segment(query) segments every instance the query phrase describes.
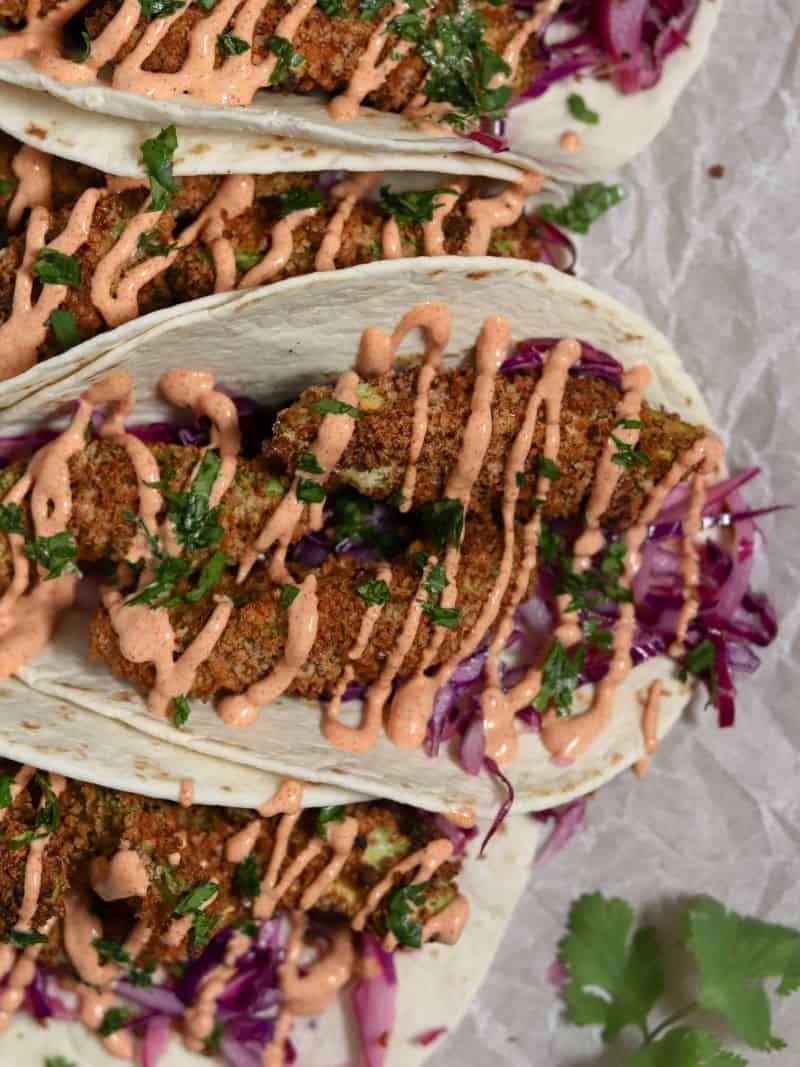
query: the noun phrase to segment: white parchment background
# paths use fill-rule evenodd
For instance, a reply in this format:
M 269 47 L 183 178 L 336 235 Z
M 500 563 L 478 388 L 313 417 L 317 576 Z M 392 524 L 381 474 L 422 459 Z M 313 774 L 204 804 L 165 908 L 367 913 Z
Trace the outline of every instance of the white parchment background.
M 595 226 L 582 248 L 583 277 L 647 314 L 673 341 L 702 386 L 727 445 L 732 469 L 760 463 L 768 474 L 751 490 L 757 502 L 800 502 L 800 205 L 800 4 L 795 0 L 727 0 L 708 62 L 681 101 L 673 122 L 648 153 L 622 175 L 628 201 Z M 765 654 L 759 675 L 740 683 L 736 728 L 719 732 L 712 712 L 699 710 L 673 731 L 641 785 L 629 774 L 603 789 L 590 805 L 589 828 L 549 864 L 532 868 L 530 885 L 492 973 L 465 1023 L 433 1059 L 432 1065 L 512 1067 L 612 1067 L 623 1059 L 623 1046 L 606 1053 L 595 1031 L 571 1027 L 562 1020 L 557 993 L 544 981 L 572 899 L 584 891 L 623 895 L 655 920 L 685 895 L 708 891 L 736 909 L 800 926 L 800 798 L 798 794 L 800 738 L 800 510 L 768 518 L 762 525 L 770 540 L 770 567 L 761 571 L 759 585 L 769 588 L 781 616 L 780 641 Z M 752 1067 L 789 1067 L 800 1062 L 800 997 L 779 1002 L 776 1029 L 790 1044 L 783 1054 L 746 1053 Z M 716 181 L 706 173 L 712 164 L 724 164 L 725 176 Z

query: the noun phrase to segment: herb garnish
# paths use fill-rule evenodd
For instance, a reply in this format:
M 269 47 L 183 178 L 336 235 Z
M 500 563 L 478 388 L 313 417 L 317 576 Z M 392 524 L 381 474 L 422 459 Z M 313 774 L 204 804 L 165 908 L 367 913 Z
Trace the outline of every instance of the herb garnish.
M 765 984 L 768 979 L 778 979 L 777 994 L 785 997 L 800 988 L 800 931 L 726 911 L 722 904 L 707 896 L 691 897 L 686 904 L 682 939 L 698 973 L 688 996 L 675 995 L 674 1000 L 687 1005 L 654 1026 L 648 1019 L 665 990 L 664 962 L 659 938 L 652 927 L 640 927 L 633 933 L 634 912 L 625 901 L 596 893 L 580 897 L 571 907 L 567 930 L 558 947 L 558 959 L 568 972 L 563 991 L 569 1020 L 578 1025 L 602 1025 L 603 1041 L 612 1042 L 627 1026 L 639 1030 L 643 1040 L 639 1049 L 619 1063 L 621 1067 L 746 1067 L 747 1060 L 722 1048 L 719 1037 L 695 1025 L 686 1025 L 690 1017 L 704 1012 L 723 1017 L 736 1039 L 755 1049 L 772 1050 L 784 1047 L 784 1042 L 774 1034 Z
M 562 473 L 554 461 L 539 453 L 536 458 L 536 470 L 538 475 L 551 480 L 556 480 L 562 478 Z
M 356 587 L 358 595 L 369 605 L 372 606 L 382 605 L 388 602 L 391 594 L 387 583 L 382 579 L 370 579 Z
M 322 398 L 308 405 L 309 409 L 321 414 L 345 414 L 355 418 L 359 418 L 363 417 L 365 413 L 358 408 L 332 397 L 327 398 Z
M 580 186 L 575 192 L 569 204 L 561 207 L 551 204 L 543 204 L 538 211 L 544 220 L 567 228 L 582 234 L 587 233 L 591 225 L 607 211 L 623 199 L 623 188 L 618 185 L 607 186 L 600 182 Z
M 317 0 L 317 6 L 329 17 L 344 17 L 347 13 L 343 0 Z
M 567 100 L 568 109 L 573 117 L 582 122 L 593 125 L 599 123 L 600 114 L 590 109 L 581 95 L 576 93 L 571 93 Z
M 320 207 L 323 202 L 322 196 L 317 189 L 312 186 L 303 186 L 299 185 L 291 187 L 284 192 L 278 194 L 279 212 L 281 219 L 297 211 Z
M 571 714 L 573 697 L 584 662 L 585 650 L 582 645 L 568 655 L 559 637 L 555 637 L 544 661 L 542 675 L 542 686 L 533 702 L 537 710 L 544 713 L 552 703 L 558 716 L 562 717 Z
M 319 474 L 325 473 L 317 458 L 313 453 L 302 451 L 298 454 L 296 461 L 296 468 L 306 473 Z
M 59 350 L 64 352 L 82 341 L 75 317 L 71 311 L 59 308 L 53 310 L 48 317 L 46 323 L 53 331 Z
M 237 891 L 242 898 L 248 900 L 254 900 L 260 893 L 260 880 L 257 856 L 251 853 L 238 863 L 235 869 L 234 882 Z
M 197 948 L 207 944 L 214 929 L 221 919 L 221 915 L 208 915 L 198 910 L 194 915 L 192 927 L 192 947 Z
M 300 588 L 291 584 L 286 584 L 282 587 L 279 599 L 279 606 L 286 611 L 294 602 L 300 593 Z
M 26 541 L 23 547 L 24 554 L 49 572 L 45 580 L 53 580 L 63 575 L 82 576 L 76 564 L 77 554 L 77 547 L 73 534 L 69 531 L 64 531 L 48 536 L 38 536 L 32 541 Z
M 321 503 L 325 498 L 325 490 L 321 484 L 310 479 L 302 478 L 298 480 L 296 491 L 297 498 L 303 502 L 312 503 Z
M 449 629 L 456 629 L 458 624 L 459 616 L 459 609 L 455 608 L 443 607 L 429 601 L 424 601 L 420 600 L 419 602 L 423 610 L 430 618 L 434 626 L 440 626 Z
M 140 147 L 145 168 L 150 180 L 150 209 L 156 211 L 163 210 L 170 206 L 177 189 L 173 176 L 172 164 L 177 145 L 176 126 L 172 125 L 162 129 L 155 138 L 145 140 Z
M 48 940 L 47 936 L 35 930 L 23 930 L 14 928 L 7 932 L 2 939 L 3 942 L 9 944 L 14 948 L 21 950 L 37 944 L 46 944 Z
M 612 432 L 610 437 L 616 446 L 616 450 L 610 459 L 614 464 L 625 467 L 631 467 L 637 464 L 644 466 L 649 466 L 649 458 L 645 453 L 637 449 L 632 445 L 625 442 Z
M 148 20 L 170 16 L 185 6 L 187 0 L 140 0 L 140 6 L 143 17 Z
M 204 904 L 210 901 L 218 891 L 218 885 L 210 880 L 199 883 L 185 892 L 174 909 L 174 914 L 178 916 L 184 916 L 199 909 Z
M 698 677 L 707 676 L 705 679 L 709 688 L 710 704 L 716 705 L 718 700 L 719 680 L 716 665 L 716 651 L 711 640 L 706 638 L 687 653 L 683 666 L 679 674 L 680 681 L 687 682 L 690 674 Z
M 423 902 L 428 882 L 423 882 L 410 885 L 397 889 L 391 896 L 388 903 L 387 924 L 390 931 L 401 945 L 414 948 L 420 948 L 422 943 L 422 925 L 415 917 L 419 905 Z
M 141 988 L 149 988 L 152 984 L 153 964 L 149 964 L 145 967 L 136 966 L 129 953 L 119 943 L 96 937 L 92 942 L 92 946 L 96 949 L 100 964 L 103 965 L 110 961 L 124 968 L 126 979 L 134 986 Z
M 108 1037 L 126 1025 L 132 1014 L 130 1009 L 120 1006 L 108 1008 L 97 1031 L 100 1037 Z
M 0 775 L 0 809 L 7 809 L 13 802 L 12 785 L 14 780 L 11 775 Z
M 449 544 L 457 547 L 460 543 L 463 531 L 464 517 L 464 509 L 462 504 L 457 500 L 450 498 L 444 498 L 438 501 L 426 503 L 420 510 L 420 518 L 425 532 L 433 542 L 443 547 Z
M 69 1061 L 61 1056 L 55 1056 L 45 1058 L 45 1067 L 78 1067 L 73 1061 Z
M 216 585 L 224 573 L 227 562 L 226 554 L 217 548 L 202 567 L 195 588 L 185 594 L 184 599 L 191 603 L 197 603 Z
M 278 83 L 289 77 L 293 70 L 304 62 L 304 56 L 298 52 L 294 52 L 291 41 L 281 36 L 273 35 L 267 37 L 265 43 L 267 47 L 277 58 L 269 80 L 271 85 Z
M 234 35 L 230 30 L 221 34 L 217 35 L 217 44 L 220 51 L 224 57 L 229 57 L 241 54 L 249 50 L 250 46 L 246 41 Z
M 209 508 L 209 499 L 221 467 L 221 459 L 216 451 L 208 450 L 204 453 L 196 474 L 188 491 L 177 492 L 164 490 L 163 494 L 170 506 L 167 512 L 167 517 L 173 527 L 176 539 L 189 552 L 210 547 L 222 537 L 223 531 L 217 520 L 220 506 Z
M 245 271 L 249 270 L 260 262 L 263 257 L 263 253 L 258 251 L 250 251 L 242 249 L 236 249 L 234 255 L 236 265 L 238 269 Z
M 610 601 L 614 603 L 627 603 L 633 600 L 632 590 L 619 584 L 619 580 L 623 573 L 626 548 L 623 541 L 612 541 L 607 547 L 599 568 L 599 572 L 595 569 L 588 569 L 580 573 L 574 572 L 572 568 L 572 556 L 564 555 L 561 560 L 562 571 L 557 586 L 557 594 L 569 594 L 571 598 L 565 609 L 566 613 L 584 610 L 593 610 L 601 603 Z
M 172 702 L 171 721 L 175 727 L 180 728 L 188 721 L 191 713 L 191 709 L 186 695 L 180 694 L 173 698 Z
M 55 284 L 76 287 L 80 284 L 80 266 L 78 261 L 74 256 L 63 253 L 49 247 L 43 247 L 38 252 L 32 268 L 32 274 L 42 282 L 48 284 Z
M 346 810 L 344 806 L 339 805 L 321 807 L 317 813 L 315 825 L 316 832 L 323 840 L 327 840 L 327 824 L 331 822 L 343 822 L 346 817 Z
M 380 188 L 378 207 L 386 216 L 392 217 L 401 225 L 412 223 L 423 223 L 432 221 L 435 209 L 441 205 L 436 198 L 441 195 L 459 193 L 455 189 L 446 187 L 424 190 L 393 193 L 387 184 Z
M 360 0 L 359 7 L 359 18 L 365 20 L 373 17 L 382 11 L 390 2 L 390 0 Z
M 161 237 L 160 232 L 156 227 L 139 235 L 137 246 L 139 252 L 148 257 L 162 257 L 168 255 L 173 246 L 166 244 Z
M 445 589 L 449 583 L 446 574 L 444 563 L 438 562 L 430 569 L 421 584 L 421 588 L 434 597 L 438 596 Z M 427 558 L 423 563 L 423 568 L 427 560 Z
M 25 537 L 25 528 L 23 520 L 23 513 L 19 504 L 11 502 L 0 504 L 0 528 L 7 534 L 17 534 Z
M 0 196 L 5 197 L 10 196 L 16 191 L 16 182 L 7 177 L 0 176 Z

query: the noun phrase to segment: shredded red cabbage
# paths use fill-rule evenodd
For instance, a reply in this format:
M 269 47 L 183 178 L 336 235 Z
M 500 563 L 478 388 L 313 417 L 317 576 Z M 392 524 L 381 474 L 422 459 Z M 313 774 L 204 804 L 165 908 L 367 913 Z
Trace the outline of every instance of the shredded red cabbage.
M 598 377 L 619 386 L 623 370 L 622 366 L 617 360 L 586 342 L 581 342 L 581 356 L 570 372 L 574 377 Z M 519 342 L 512 353 L 503 363 L 500 368 L 501 373 L 509 374 L 526 369 L 541 369 L 545 353 L 558 342 L 558 338 L 530 338 Z
M 535 73 L 531 82 L 515 103 L 542 96 L 550 86 L 583 71 L 611 78 L 620 92 L 627 95 L 652 88 L 661 78 L 664 63 L 668 56 L 688 43 L 688 36 L 699 6 L 699 0 L 570 0 L 561 7 L 556 18 L 546 23 L 530 44 Z M 533 7 L 535 0 L 516 0 L 515 7 L 524 11 Z M 557 28 L 560 39 L 556 41 L 551 31 Z
M 584 826 L 588 801 L 587 797 L 583 796 L 561 805 L 535 813 L 532 816 L 539 821 L 546 822 L 552 821 L 554 825 L 546 842 L 537 855 L 537 862 L 545 862 L 561 851 L 564 847 Z
M 413 1043 L 420 1046 L 427 1047 L 444 1035 L 448 1033 L 448 1027 L 440 1026 L 424 1031 L 412 1038 Z
M 512 808 L 515 796 L 513 786 L 509 779 L 503 774 L 495 760 L 486 757 L 484 762 L 487 770 L 502 786 L 506 790 L 506 795 L 494 820 L 482 843 L 479 856 L 483 856 L 487 846 L 500 827 Z
M 394 1027 L 396 1011 L 397 982 L 393 958 L 371 934 L 364 934 L 362 939 L 363 977 L 352 987 L 351 998 L 364 1067 L 383 1067 L 389 1038 Z

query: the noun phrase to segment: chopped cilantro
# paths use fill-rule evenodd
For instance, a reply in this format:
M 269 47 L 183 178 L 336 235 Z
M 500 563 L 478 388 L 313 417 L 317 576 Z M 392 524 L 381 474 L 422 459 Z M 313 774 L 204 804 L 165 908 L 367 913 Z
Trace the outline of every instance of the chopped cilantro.
M 556 480 L 562 478 L 562 472 L 552 460 L 540 454 L 536 458 L 536 470 L 538 475 L 551 480 Z
M 525 473 L 521 471 L 517 471 L 515 477 L 516 485 L 520 488 L 524 488 L 527 483 L 527 477 Z
M 381 186 L 378 204 L 379 209 L 388 217 L 392 217 L 401 225 L 412 223 L 423 223 L 432 221 L 435 209 L 441 205 L 437 197 L 446 194 L 457 194 L 457 190 L 445 187 L 430 190 L 410 191 L 399 193 L 393 193 L 388 185 Z
M 16 182 L 10 178 L 0 176 L 0 196 L 4 197 L 8 197 L 13 195 L 16 189 Z
M 322 398 L 308 405 L 310 409 L 320 414 L 345 414 L 355 418 L 361 418 L 365 414 L 360 409 L 351 405 L 331 397 L 327 398 Z
M 125 1007 L 117 1006 L 108 1009 L 105 1013 L 97 1032 L 102 1037 L 108 1037 L 122 1028 L 129 1021 L 131 1014 L 131 1010 Z
M 220 1045 L 224 1030 L 224 1024 L 220 1021 L 216 1021 L 213 1026 L 210 1033 L 205 1039 L 205 1048 L 206 1052 L 213 1054 L 220 1050 Z
M 177 188 L 174 181 L 172 165 L 175 152 L 178 145 L 176 127 L 172 125 L 162 129 L 155 138 L 145 140 L 140 147 L 144 166 L 150 180 L 150 209 L 157 212 L 170 206 Z M 168 4 L 174 0 L 166 0 Z M 183 6 L 182 0 L 178 6 Z
M 204 454 L 189 490 L 181 492 L 164 491 L 164 495 L 169 504 L 167 517 L 173 527 L 176 539 L 189 552 L 210 547 L 221 538 L 223 531 L 217 520 L 220 506 L 209 508 L 209 499 L 221 467 L 221 459 L 217 452 L 209 449 Z
M 221 915 L 208 915 L 198 910 L 194 915 L 192 927 L 192 947 L 195 948 L 201 947 L 208 943 L 212 932 L 220 920 Z
M 218 891 L 218 885 L 210 881 L 204 881 L 196 885 L 184 893 L 174 910 L 174 914 L 178 916 L 184 916 L 198 909 L 213 898 Z
M 227 558 L 224 552 L 218 549 L 212 553 L 201 569 L 197 584 L 194 589 L 186 593 L 184 598 L 187 602 L 194 603 L 198 602 L 218 583 L 224 572 L 227 562 Z
M 423 611 L 428 615 L 435 626 L 441 626 L 451 630 L 457 628 L 459 617 L 459 609 L 453 608 L 442 607 L 429 601 L 419 601 Z
M 347 13 L 343 0 L 317 0 L 317 6 L 329 17 L 345 17 Z
M 163 18 L 172 15 L 185 6 L 186 0 L 140 0 L 140 6 L 143 17 L 149 21 L 156 18 Z
M 260 880 L 257 856 L 252 853 L 236 865 L 234 876 L 234 883 L 237 891 L 242 898 L 248 900 L 253 900 L 258 897 L 260 890 Z
M 317 813 L 315 825 L 316 831 L 319 836 L 327 841 L 327 824 L 331 822 L 342 822 L 346 817 L 346 810 L 344 806 L 339 805 L 321 807 Z
M 22 950 L 37 944 L 46 944 L 48 940 L 47 936 L 35 930 L 25 930 L 13 928 L 4 935 L 2 939 L 3 942 L 9 944 L 14 948 Z
M 287 79 L 295 68 L 301 65 L 305 61 L 302 53 L 294 52 L 291 41 L 284 37 L 273 35 L 267 37 L 265 42 L 267 47 L 277 58 L 269 80 L 271 84 L 276 84 Z
M 160 232 L 156 227 L 139 235 L 137 246 L 139 252 L 148 257 L 164 257 L 170 253 L 172 246 L 166 244 L 161 237 Z
M 568 109 L 573 117 L 582 122 L 593 125 L 598 123 L 600 118 L 598 113 L 590 109 L 581 95 L 576 93 L 571 93 L 567 100 Z
M 578 680 L 583 666 L 585 651 L 583 646 L 579 646 L 573 653 L 568 655 L 560 639 L 555 637 L 544 661 L 541 688 L 533 702 L 535 707 L 541 712 L 545 712 L 552 703 L 558 716 L 571 715 L 573 694 L 578 684 Z
M 47 320 L 47 324 L 53 331 L 59 351 L 65 351 L 80 343 L 82 339 L 78 329 L 75 317 L 71 311 L 59 308 L 52 311 Z
M 131 958 L 128 952 L 119 943 L 99 938 L 92 939 L 92 946 L 96 949 L 101 965 L 110 961 L 119 965 L 131 963 Z
M 610 650 L 613 643 L 613 635 L 611 631 L 601 626 L 599 621 L 595 616 L 590 616 L 582 622 L 583 635 L 587 642 L 603 650 Z
M 69 531 L 63 531 L 52 535 L 36 537 L 33 541 L 26 541 L 23 550 L 26 556 L 41 566 L 44 570 L 48 571 L 47 580 L 52 580 L 64 575 L 70 575 L 76 577 L 81 577 L 81 573 L 77 566 L 77 547 L 73 534 Z
M 300 593 L 300 588 L 291 584 L 287 584 L 282 587 L 279 599 L 279 606 L 284 610 L 289 608 L 294 602 Z
M 217 44 L 221 54 L 225 57 L 229 57 L 241 54 L 249 50 L 250 46 L 246 41 L 234 35 L 231 30 L 217 35 Z
M 0 504 L 0 528 L 7 534 L 12 534 L 25 535 L 25 528 L 23 518 L 23 513 L 20 505 L 12 502 Z
M 422 924 L 415 918 L 419 905 L 423 902 L 428 882 L 423 882 L 402 887 L 393 892 L 388 903 L 387 926 L 400 945 L 413 948 L 420 948 L 422 943 Z
M 266 494 L 275 495 L 281 495 L 285 494 L 286 490 L 282 483 L 276 477 L 271 477 L 264 483 L 263 490 Z
M 191 713 L 191 708 L 187 698 L 184 694 L 179 694 L 172 699 L 172 708 L 171 719 L 174 726 L 180 728 L 185 725 L 189 718 Z
M 716 666 L 716 653 L 712 641 L 706 638 L 687 653 L 683 666 L 679 674 L 679 679 L 683 682 L 687 682 L 690 674 L 699 677 L 706 676 L 710 697 L 710 704 L 717 705 L 719 681 Z
M 600 565 L 599 570 L 589 569 L 577 574 L 573 571 L 571 557 L 565 556 L 562 560 L 562 572 L 559 578 L 557 589 L 558 594 L 569 594 L 571 598 L 565 609 L 568 612 L 591 610 L 603 602 L 624 603 L 632 601 L 631 590 L 619 584 L 619 580 L 623 573 L 626 548 L 623 542 L 616 541 L 609 544 Z
M 280 216 L 285 217 L 294 212 L 320 207 L 323 202 L 321 194 L 312 186 L 298 186 L 291 187 L 283 193 L 278 194 Z
M 59 1055 L 59 1056 L 46 1057 L 45 1062 L 45 1067 L 78 1067 L 73 1061 L 69 1061 L 65 1058 Z
M 13 777 L 5 774 L 0 776 L 0 809 L 7 809 L 13 802 L 12 785 L 14 781 Z
M 363 20 L 372 18 L 383 11 L 383 10 L 392 0 L 360 0 L 359 5 L 359 18 Z
M 361 598 L 370 606 L 382 605 L 388 602 L 391 594 L 387 583 L 382 579 L 370 579 L 358 586 L 356 591 Z
M 296 468 L 306 473 L 319 474 L 323 474 L 324 470 L 320 464 L 317 458 L 313 453 L 301 451 L 298 455 L 296 461 Z
M 562 537 L 554 531 L 548 525 L 543 525 L 539 534 L 538 547 L 539 554 L 543 562 L 547 564 L 553 564 L 558 560 L 562 549 Z
M 79 63 L 83 63 L 91 57 L 92 53 L 92 40 L 86 30 L 84 29 L 80 31 L 81 46 L 68 57 L 72 62 Z
M 322 485 L 317 482 L 310 479 L 301 478 L 298 481 L 296 492 L 297 498 L 302 501 L 309 503 L 321 503 L 325 498 L 325 491 Z
M 439 596 L 449 583 L 446 574 L 445 568 L 443 563 L 439 562 L 430 568 L 420 587 L 427 592 L 433 597 Z
M 612 433 L 611 438 L 616 446 L 616 451 L 611 458 L 614 464 L 625 467 L 631 467 L 637 464 L 644 466 L 649 466 L 649 458 L 644 452 L 637 450 L 634 446 L 623 441 L 617 436 Z
M 540 215 L 545 220 L 583 234 L 587 233 L 591 225 L 607 211 L 623 199 L 623 188 L 618 185 L 607 186 L 600 182 L 596 182 L 579 187 L 575 192 L 569 204 L 561 207 L 546 203 L 540 207 Z
M 259 251 L 249 251 L 242 249 L 236 249 L 234 255 L 236 266 L 241 270 L 245 271 L 249 270 L 261 261 L 263 257 L 263 253 Z
M 434 543 L 443 547 L 449 544 L 455 546 L 460 544 L 464 521 L 464 508 L 460 502 L 451 498 L 443 498 L 442 500 L 426 503 L 420 511 L 421 522 L 426 533 Z
M 60 820 L 60 811 L 57 797 L 47 777 L 42 774 L 36 774 L 36 780 L 42 792 L 42 797 L 34 819 L 34 829 L 43 829 L 49 834 L 54 832 L 58 828 Z
M 75 257 L 58 251 L 49 247 L 43 247 L 38 252 L 32 268 L 32 274 L 43 283 L 63 285 L 77 287 L 80 283 L 80 265 Z

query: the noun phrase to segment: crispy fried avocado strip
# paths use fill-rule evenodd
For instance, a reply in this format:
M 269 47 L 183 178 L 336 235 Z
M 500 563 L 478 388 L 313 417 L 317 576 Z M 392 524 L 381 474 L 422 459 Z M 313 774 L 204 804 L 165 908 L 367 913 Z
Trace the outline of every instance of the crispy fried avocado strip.
M 207 660 L 199 668 L 192 694 L 204 700 L 229 692 L 239 692 L 269 673 L 284 651 L 287 634 L 287 611 L 280 606 L 279 594 L 262 571 L 255 572 L 245 585 L 236 585 L 230 575 L 214 588 L 213 594 L 250 599 L 232 612 L 231 620 Z M 313 699 L 330 693 L 348 659 L 348 653 L 360 629 L 367 603 L 358 590 L 376 576 L 376 564 L 359 564 L 349 557 L 331 558 L 313 571 L 317 577 L 318 635 L 308 659 L 293 681 L 291 692 Z M 439 659 L 453 654 L 479 614 L 491 590 L 502 551 L 501 534 L 494 528 L 468 524 L 460 566 L 457 627 L 446 632 Z M 417 558 L 411 554 L 392 562 L 391 596 L 382 611 L 363 656 L 354 664 L 357 683 L 369 683 L 377 677 L 415 600 L 431 598 L 420 588 L 421 574 Z M 107 612 L 101 607 L 93 614 L 90 630 L 90 656 L 104 659 L 118 675 L 132 681 L 143 693 L 153 686 L 155 675 L 151 664 L 134 664 L 123 656 Z M 181 604 L 170 609 L 170 618 L 177 638 L 176 654 L 182 652 L 206 622 L 214 608 L 214 599 L 208 595 L 195 605 Z M 432 636 L 433 626 L 430 617 L 423 611 L 414 641 L 404 661 L 401 674 L 414 670 Z M 304 570 L 295 567 L 299 583 Z M 420 550 L 422 545 L 416 542 L 411 548 Z
M 352 486 L 368 497 L 385 500 L 400 491 L 407 463 L 416 388 L 416 368 L 382 375 L 363 389 L 359 404 L 365 414 L 356 420 L 354 434 L 329 484 Z M 543 514 L 547 518 L 566 518 L 579 513 L 590 491 L 601 452 L 615 424 L 620 392 L 605 380 L 589 377 L 569 378 L 562 409 L 562 433 L 557 465 L 560 477 L 553 480 Z M 430 392 L 428 427 L 418 465 L 414 507 L 442 499 L 447 479 L 459 454 L 474 387 L 474 369 L 467 367 L 438 375 Z M 676 458 L 704 433 L 671 414 L 643 405 L 641 436 L 637 449 L 647 457 L 648 463 L 635 463 L 624 470 L 603 523 L 610 527 L 625 526 L 634 520 L 651 488 L 665 475 Z M 487 456 L 471 496 L 470 509 L 483 514 L 496 513 L 502 498 L 506 460 L 539 374 L 527 371 L 497 378 L 494 397 L 492 435 Z M 316 386 L 305 391 L 296 403 L 279 414 L 272 438 L 264 442 L 265 455 L 293 470 L 298 453 L 307 449 L 316 436 L 322 417 L 311 405 L 331 395 L 330 387 Z M 540 410 L 521 495 L 522 514 L 535 494 L 537 463 L 544 446 L 544 411 Z
M 148 798 L 70 780 L 58 803 L 60 817 L 43 855 L 43 887 L 33 927 L 64 914 L 64 898 L 69 891 L 89 892 L 92 907 L 103 919 L 105 939 L 122 941 L 136 920 L 144 920 L 154 931 L 143 956 L 158 962 L 182 959 L 202 948 L 202 937 L 190 933 L 177 945 L 166 945 L 162 937 L 174 922 L 179 903 L 192 888 L 211 881 L 219 892 L 204 911 L 212 931 L 251 915 L 257 883 L 266 874 L 280 816 L 265 819 L 250 860 L 243 866 L 226 860 L 225 842 L 257 816 L 254 811 L 198 805 L 185 809 L 173 802 Z M 404 858 L 441 836 L 432 818 L 397 804 L 371 802 L 324 810 L 326 818 L 355 817 L 360 825 L 354 848 L 338 878 L 320 899 L 315 909 L 334 918 L 352 919 L 364 904 L 371 888 Z M 16 924 L 23 893 L 28 844 L 12 847 L 32 829 L 44 775 L 37 775 L 7 812 L 1 845 L 3 861 L 0 865 L 0 939 Z M 92 865 L 98 859 L 110 860 L 121 847 L 133 849 L 142 858 L 150 882 L 145 896 L 106 903 L 90 889 Z M 444 864 L 426 886 L 418 912 L 421 923 L 444 908 L 456 895 L 457 861 Z M 305 810 L 291 835 L 282 873 L 314 836 L 328 834 L 317 809 Z M 305 889 L 312 884 L 331 857 L 326 846 L 278 902 L 278 908 L 297 908 Z M 386 933 L 391 892 L 372 916 L 368 927 L 379 937 Z M 60 925 L 55 926 L 48 949 L 49 963 L 64 957 Z M 412 873 L 396 879 L 397 889 L 411 881 Z M 2 772 L 13 774 L 16 768 L 5 765 Z

